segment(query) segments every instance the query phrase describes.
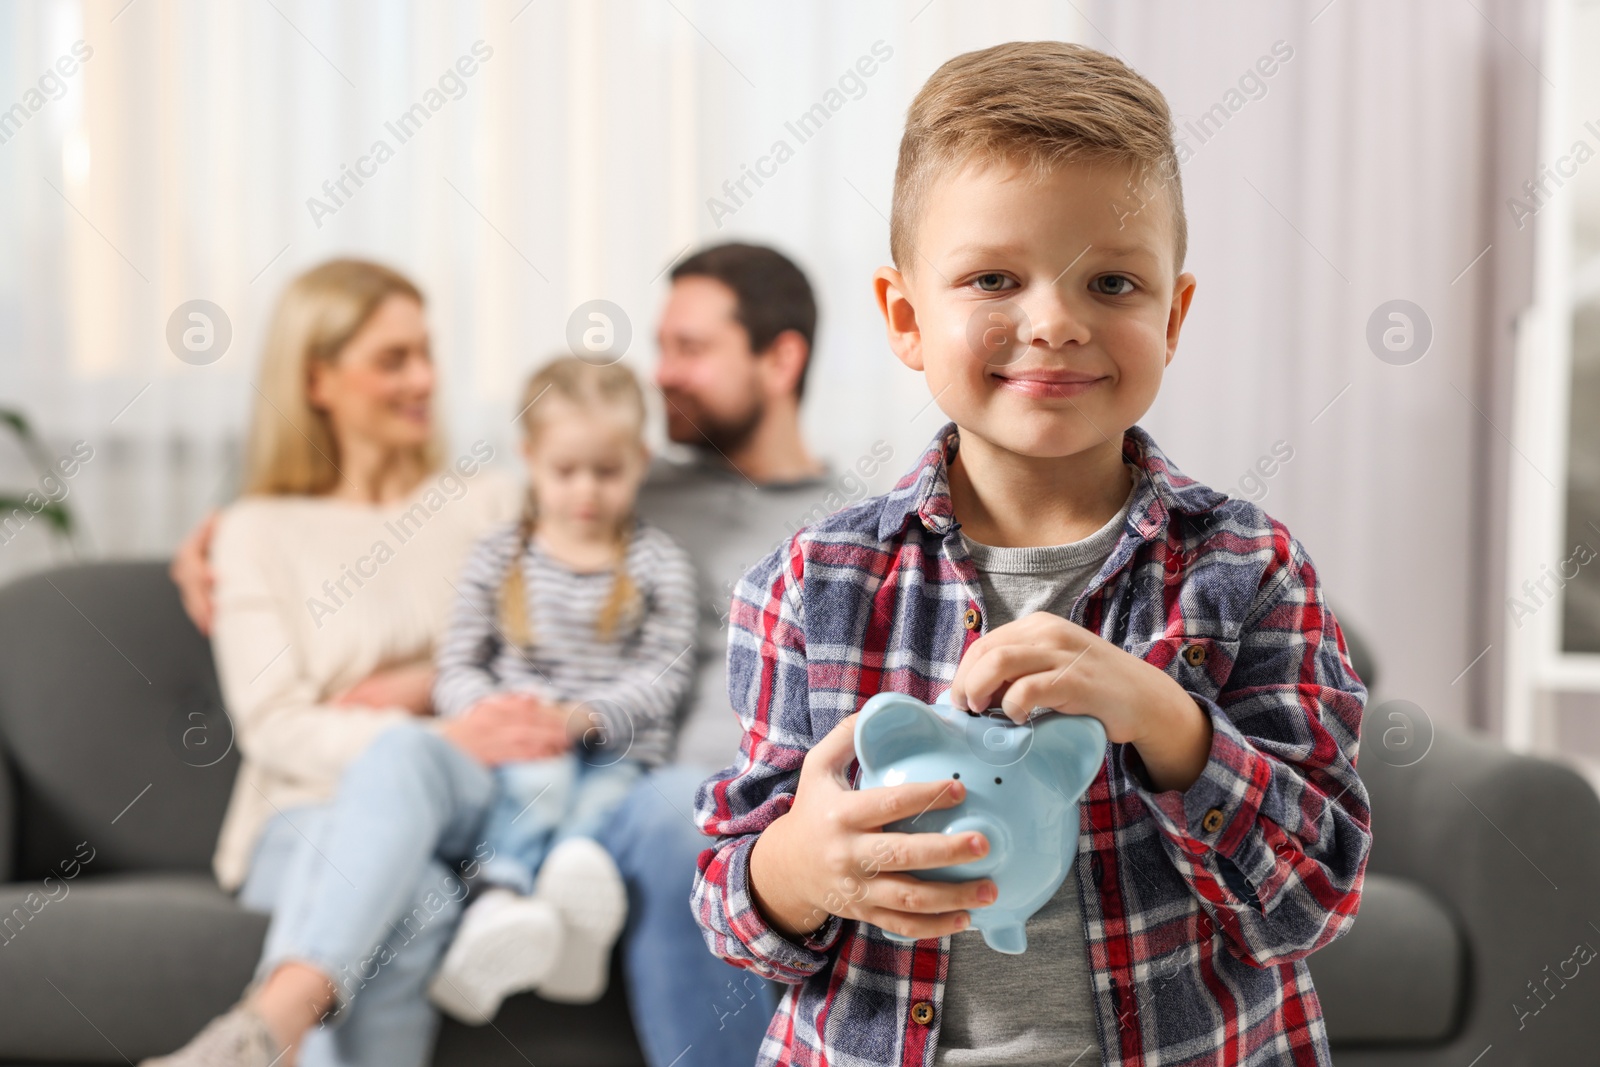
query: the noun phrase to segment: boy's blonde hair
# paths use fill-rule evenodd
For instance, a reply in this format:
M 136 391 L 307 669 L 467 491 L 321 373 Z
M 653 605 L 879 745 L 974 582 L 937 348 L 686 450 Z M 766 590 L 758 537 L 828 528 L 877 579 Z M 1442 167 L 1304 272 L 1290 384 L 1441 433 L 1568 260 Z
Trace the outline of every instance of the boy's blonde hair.
M 1049 41 L 1008 43 L 960 55 L 946 62 L 927 80 L 910 105 L 899 151 L 890 224 L 891 255 L 898 268 L 908 270 L 916 259 L 914 232 L 933 180 L 957 166 L 1017 161 L 1039 172 L 1070 162 L 1130 164 L 1135 185 L 1123 201 L 1106 209 L 1129 213 L 1166 190 L 1174 220 L 1176 270 L 1181 270 L 1188 240 L 1171 114 L 1164 96 L 1153 84 L 1119 60 L 1081 44 Z
M 573 355 L 555 358 L 531 376 L 519 402 L 521 413 L 519 420 L 526 441 L 535 448 L 539 433 L 550 420 L 549 397 L 559 398 L 588 412 L 621 412 L 642 435 L 646 417 L 644 395 L 635 374 L 621 364 L 595 365 Z M 526 648 L 534 642 L 527 610 L 527 592 L 522 562 L 537 522 L 537 502 L 530 487 L 519 524 L 519 548 L 509 567 L 499 595 L 498 612 L 501 630 L 510 643 Z M 639 605 L 640 595 L 625 566 L 634 521 L 630 514 L 617 532 L 618 548 L 611 592 L 597 619 L 598 636 L 608 640 Z

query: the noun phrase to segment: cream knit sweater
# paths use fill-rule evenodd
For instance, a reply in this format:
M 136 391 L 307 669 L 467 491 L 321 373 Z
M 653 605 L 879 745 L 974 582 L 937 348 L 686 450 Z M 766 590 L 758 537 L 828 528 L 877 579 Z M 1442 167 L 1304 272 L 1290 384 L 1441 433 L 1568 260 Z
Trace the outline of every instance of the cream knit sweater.
M 213 648 L 224 698 L 243 759 L 218 842 L 213 868 L 223 888 L 234 889 L 243 882 L 259 835 L 269 818 L 294 806 L 330 800 L 345 767 L 382 729 L 411 717 L 406 710 L 335 706 L 332 699 L 379 668 L 429 660 L 445 626 L 461 568 L 474 541 L 517 514 L 519 491 L 514 481 L 467 458 L 426 480 L 403 501 L 374 507 L 322 497 L 250 497 L 231 506 L 220 519 L 212 549 L 216 603 Z M 481 443 L 478 458 L 493 456 Z

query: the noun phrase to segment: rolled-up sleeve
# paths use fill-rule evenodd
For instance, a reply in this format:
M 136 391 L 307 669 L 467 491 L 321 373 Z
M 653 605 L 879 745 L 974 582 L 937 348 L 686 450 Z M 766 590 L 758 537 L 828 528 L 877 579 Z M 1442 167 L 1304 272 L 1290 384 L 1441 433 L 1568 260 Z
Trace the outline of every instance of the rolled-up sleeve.
M 781 983 L 800 983 L 826 966 L 843 924 L 831 915 L 819 930 L 796 942 L 770 926 L 754 902 L 749 879 L 750 854 L 760 833 L 791 807 L 804 758 L 812 737 L 802 601 L 803 557 L 798 536 L 759 562 L 736 587 L 731 606 L 728 668 L 730 700 L 744 730 L 737 762 L 704 782 L 697 795 L 696 822 L 717 842 L 700 855 L 691 904 L 713 954 Z
M 1215 700 L 1191 693 L 1212 724 L 1211 752 L 1200 778 L 1185 791 L 1152 792 L 1134 747 L 1123 746 L 1124 767 L 1160 831 L 1166 853 L 1236 954 L 1259 967 L 1302 958 L 1346 932 L 1355 918 L 1371 840 L 1368 794 L 1356 771 L 1355 758 L 1366 689 L 1352 669 L 1338 624 L 1324 601 L 1317 574 L 1299 542 L 1281 534 L 1241 637 L 1231 674 Z

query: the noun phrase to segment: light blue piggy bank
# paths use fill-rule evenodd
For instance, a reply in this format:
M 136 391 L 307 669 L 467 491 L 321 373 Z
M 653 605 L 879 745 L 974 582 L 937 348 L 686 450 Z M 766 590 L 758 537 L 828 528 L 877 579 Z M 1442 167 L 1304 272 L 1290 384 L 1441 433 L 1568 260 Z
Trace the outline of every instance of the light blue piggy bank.
M 902 693 L 879 693 L 866 702 L 856 723 L 854 742 L 861 770 L 857 789 L 955 778 L 967 787 L 967 799 L 954 807 L 934 810 L 885 826 L 890 831 L 948 833 L 980 832 L 989 840 L 989 854 L 970 863 L 918 872 L 918 878 L 950 882 L 990 877 L 999 889 L 995 903 L 972 911 L 972 923 L 992 950 L 1015 955 L 1026 951 L 1025 922 L 1059 889 L 1076 855 L 1079 827 L 1078 802 L 1105 760 L 1106 737 L 1102 724 L 1090 717 L 1047 714 L 1020 726 L 996 713 L 974 716 L 950 706 L 947 694 L 932 706 Z

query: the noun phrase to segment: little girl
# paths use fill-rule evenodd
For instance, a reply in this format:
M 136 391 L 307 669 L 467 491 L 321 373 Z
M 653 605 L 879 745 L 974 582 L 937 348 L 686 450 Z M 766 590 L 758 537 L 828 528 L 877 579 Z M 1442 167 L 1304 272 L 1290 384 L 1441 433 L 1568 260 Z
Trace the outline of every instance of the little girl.
M 469 907 L 430 991 L 435 1004 L 463 1022 L 486 1023 L 510 994 L 534 988 L 548 1000 L 590 1002 L 605 991 L 612 946 L 627 913 L 625 888 L 613 861 L 593 838 L 646 767 L 663 762 L 673 741 L 676 708 L 691 682 L 695 579 L 687 556 L 665 533 L 634 518 L 634 502 L 649 460 L 642 438 L 646 407 L 632 372 L 564 356 L 547 365 L 530 379 L 520 403 L 529 489 L 522 519 L 480 541 L 468 558 L 451 622 L 440 647 L 434 703 L 439 716 L 460 716 L 491 702 L 517 702 L 566 722 L 572 746 L 567 754 L 496 768 L 500 794 L 485 825 L 479 886 L 488 886 Z

